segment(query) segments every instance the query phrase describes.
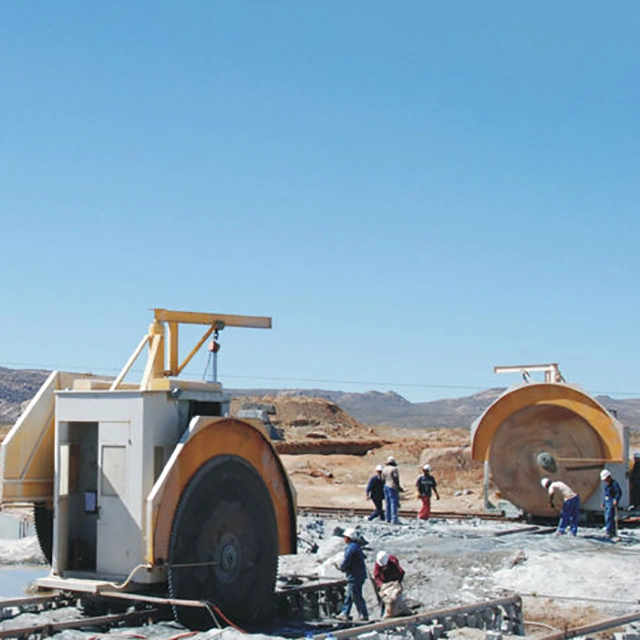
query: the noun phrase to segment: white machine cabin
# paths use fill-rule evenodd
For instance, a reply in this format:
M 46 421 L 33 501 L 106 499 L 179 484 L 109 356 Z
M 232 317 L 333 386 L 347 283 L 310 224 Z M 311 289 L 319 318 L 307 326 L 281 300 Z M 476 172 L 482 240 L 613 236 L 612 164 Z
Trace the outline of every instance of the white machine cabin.
M 53 574 L 65 578 L 97 578 L 122 582 L 137 565 L 145 565 L 146 533 L 146 500 L 192 415 L 222 416 L 228 413 L 230 398 L 216 385 L 206 384 L 206 389 L 198 391 L 191 388 L 174 386 L 171 391 L 150 391 L 68 390 L 56 392 L 55 462 L 53 556 Z M 163 571 L 156 568 L 136 572 L 136 582 L 153 582 L 164 578 Z

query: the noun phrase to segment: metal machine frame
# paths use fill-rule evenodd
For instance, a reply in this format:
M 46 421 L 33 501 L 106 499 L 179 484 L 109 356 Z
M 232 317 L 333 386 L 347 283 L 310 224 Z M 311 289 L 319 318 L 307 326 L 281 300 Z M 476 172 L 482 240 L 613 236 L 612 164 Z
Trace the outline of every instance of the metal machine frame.
M 486 508 L 493 508 L 488 499 L 490 467 L 499 491 L 517 507 L 532 515 L 553 516 L 545 491 L 540 487 L 540 478 L 562 479 L 581 495 L 581 510 L 588 512 L 602 512 L 602 484 L 599 480 L 599 471 L 606 467 L 623 488 L 627 484 L 629 457 L 629 430 L 600 404 L 577 385 L 566 383 L 556 363 L 531 365 L 495 366 L 494 373 L 520 373 L 524 382 L 508 389 L 487 408 L 471 427 L 472 459 L 485 463 L 484 491 Z M 534 382 L 530 376 L 535 372 L 544 374 L 544 382 Z M 629 506 L 628 491 L 624 491 L 620 507 Z
M 53 372 L 4 440 L 0 452 L 2 506 L 35 504 L 39 539 L 52 565 L 51 575 L 37 581 L 38 586 L 91 593 L 142 588 L 167 582 L 187 587 L 196 582 L 191 574 L 177 576 L 178 556 L 186 553 L 178 539 L 198 535 L 180 515 L 189 499 L 202 501 L 204 493 L 218 504 L 218 513 L 226 513 L 223 523 L 207 523 L 203 512 L 200 530 L 209 526 L 207 536 L 196 541 L 203 553 L 193 564 L 215 572 L 203 582 L 204 593 L 189 593 L 189 597 L 223 601 L 235 613 L 248 588 L 242 573 L 263 562 L 263 572 L 274 572 L 278 554 L 296 553 L 295 491 L 261 421 L 229 418 L 230 397 L 218 382 L 180 380 L 178 376 L 210 336 L 227 327 L 271 328 L 271 318 L 263 317 L 197 313 L 154 309 L 154 320 L 118 376 L 111 380 L 87 374 Z M 263 494 L 266 511 L 240 486 L 232 504 L 216 494 L 216 486 L 227 486 L 229 474 Z M 179 328 L 182 323 L 207 326 L 203 335 L 183 360 L 179 361 Z M 149 352 L 140 383 L 125 383 L 125 378 L 146 346 Z M 263 519 L 273 523 L 273 546 L 251 538 L 253 528 L 259 536 Z M 218 591 L 207 591 L 209 583 L 219 581 Z M 269 583 L 262 590 L 263 599 L 268 598 Z

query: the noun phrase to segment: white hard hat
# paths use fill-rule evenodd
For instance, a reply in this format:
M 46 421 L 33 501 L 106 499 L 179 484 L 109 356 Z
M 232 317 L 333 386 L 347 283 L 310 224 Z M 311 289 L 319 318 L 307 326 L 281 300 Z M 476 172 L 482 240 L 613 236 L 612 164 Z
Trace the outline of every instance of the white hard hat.
M 634 459 L 640 459 L 640 451 L 635 451 L 633 455 Z
M 550 479 L 545 477 L 541 479 L 541 486 L 546 489 L 548 488 L 548 487 L 551 483 Z
M 609 470 L 605 469 L 604 469 L 600 471 L 600 479 L 604 481 L 605 480 L 612 475 Z
M 394 457 L 393 456 L 389 456 L 387 459 L 387 464 L 396 463 L 396 461 Z
M 389 554 L 384 551 L 379 551 L 376 557 L 376 563 L 381 566 L 383 566 L 383 567 L 387 565 L 389 558 Z
M 426 464 L 421 468 L 425 471 L 431 471 L 432 468 L 430 464 Z
M 377 471 L 383 471 L 384 468 L 383 465 L 379 464 L 375 467 L 376 472 Z
M 355 539 L 357 535 L 355 529 L 351 528 L 348 528 L 344 530 L 343 537 L 351 539 Z

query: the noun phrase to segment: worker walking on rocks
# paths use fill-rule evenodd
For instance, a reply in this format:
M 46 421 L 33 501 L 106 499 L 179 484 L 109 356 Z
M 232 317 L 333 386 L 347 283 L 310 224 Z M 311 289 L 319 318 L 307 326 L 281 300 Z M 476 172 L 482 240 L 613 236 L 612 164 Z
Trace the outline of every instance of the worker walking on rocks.
M 616 539 L 618 534 L 617 517 L 617 511 L 619 502 L 622 497 L 622 490 L 619 483 L 613 478 L 609 470 L 603 469 L 600 473 L 600 479 L 605 483 L 604 488 L 604 496 L 603 501 L 606 535 L 612 539 Z
M 363 551 L 358 541 L 359 539 L 354 529 L 348 528 L 344 531 L 343 535 L 346 546 L 343 559 L 339 567 L 340 571 L 346 573 L 347 587 L 343 608 L 337 619 L 344 620 L 351 620 L 350 614 L 353 603 L 355 605 L 361 620 L 368 620 L 368 610 L 362 594 L 363 585 L 367 575 L 367 573 Z
M 374 511 L 368 518 L 369 521 L 379 517 L 381 521 L 385 519 L 385 514 L 383 506 L 384 494 L 384 487 L 385 483 L 382 476 L 383 466 L 378 464 L 375 469 L 376 473 L 370 478 L 366 488 L 366 493 L 367 499 L 372 501 L 375 507 Z
M 387 618 L 406 615 L 410 615 L 411 611 L 404 601 L 402 583 L 405 573 L 399 562 L 397 557 L 381 550 L 377 555 L 374 567 L 374 574 L 373 578 L 384 608 L 383 614 L 383 618 Z
M 579 495 L 575 492 L 564 482 L 557 480 L 553 482 L 548 478 L 542 478 L 541 483 L 542 487 L 548 491 L 549 501 L 550 506 L 554 509 L 561 508 L 559 524 L 555 535 L 563 535 L 568 527 L 574 537 L 577 533 L 579 517 L 580 503 Z M 559 508 L 559 501 L 563 502 Z
M 386 521 L 390 523 L 399 524 L 398 514 L 400 502 L 399 494 L 402 490 L 399 478 L 399 473 L 396 460 L 393 456 L 389 456 L 383 470 L 382 474 L 384 481 L 384 495 L 386 510 Z
M 418 519 L 425 520 L 429 520 L 431 509 L 431 495 L 435 493 L 436 499 L 440 500 L 437 488 L 437 483 L 435 479 L 431 474 L 431 465 L 425 464 L 422 468 L 423 473 L 418 477 L 415 484 L 416 490 L 416 496 L 421 502 L 421 506 L 418 513 Z

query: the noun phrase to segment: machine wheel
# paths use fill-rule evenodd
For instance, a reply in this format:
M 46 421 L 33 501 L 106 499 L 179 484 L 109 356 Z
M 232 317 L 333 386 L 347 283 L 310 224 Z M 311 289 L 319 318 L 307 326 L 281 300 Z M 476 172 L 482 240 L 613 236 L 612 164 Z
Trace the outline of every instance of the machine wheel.
M 562 479 L 585 500 L 597 489 L 599 482 L 598 474 L 603 456 L 603 448 L 597 432 L 582 418 L 566 408 L 548 405 L 535 405 L 523 409 L 515 413 L 502 423 L 494 436 L 489 454 L 489 462 L 493 479 L 502 496 L 528 513 L 537 516 L 557 516 L 557 512 L 549 507 L 547 492 L 540 487 L 541 477 L 548 477 L 552 480 Z
M 36 532 L 40 548 L 50 565 L 52 564 L 53 530 L 53 510 L 48 508 L 44 505 L 40 504 L 34 504 L 34 520 Z
M 226 618 L 235 624 L 248 625 L 269 620 L 274 614 L 274 594 L 278 557 L 278 542 L 275 512 L 270 495 L 262 479 L 255 469 L 240 457 L 227 455 L 212 458 L 197 471 L 183 492 L 172 527 L 169 545 L 169 590 L 172 598 L 206 601 L 220 609 Z M 206 629 L 215 626 L 211 614 L 203 609 L 188 607 L 176 607 L 176 619 L 190 629 Z

